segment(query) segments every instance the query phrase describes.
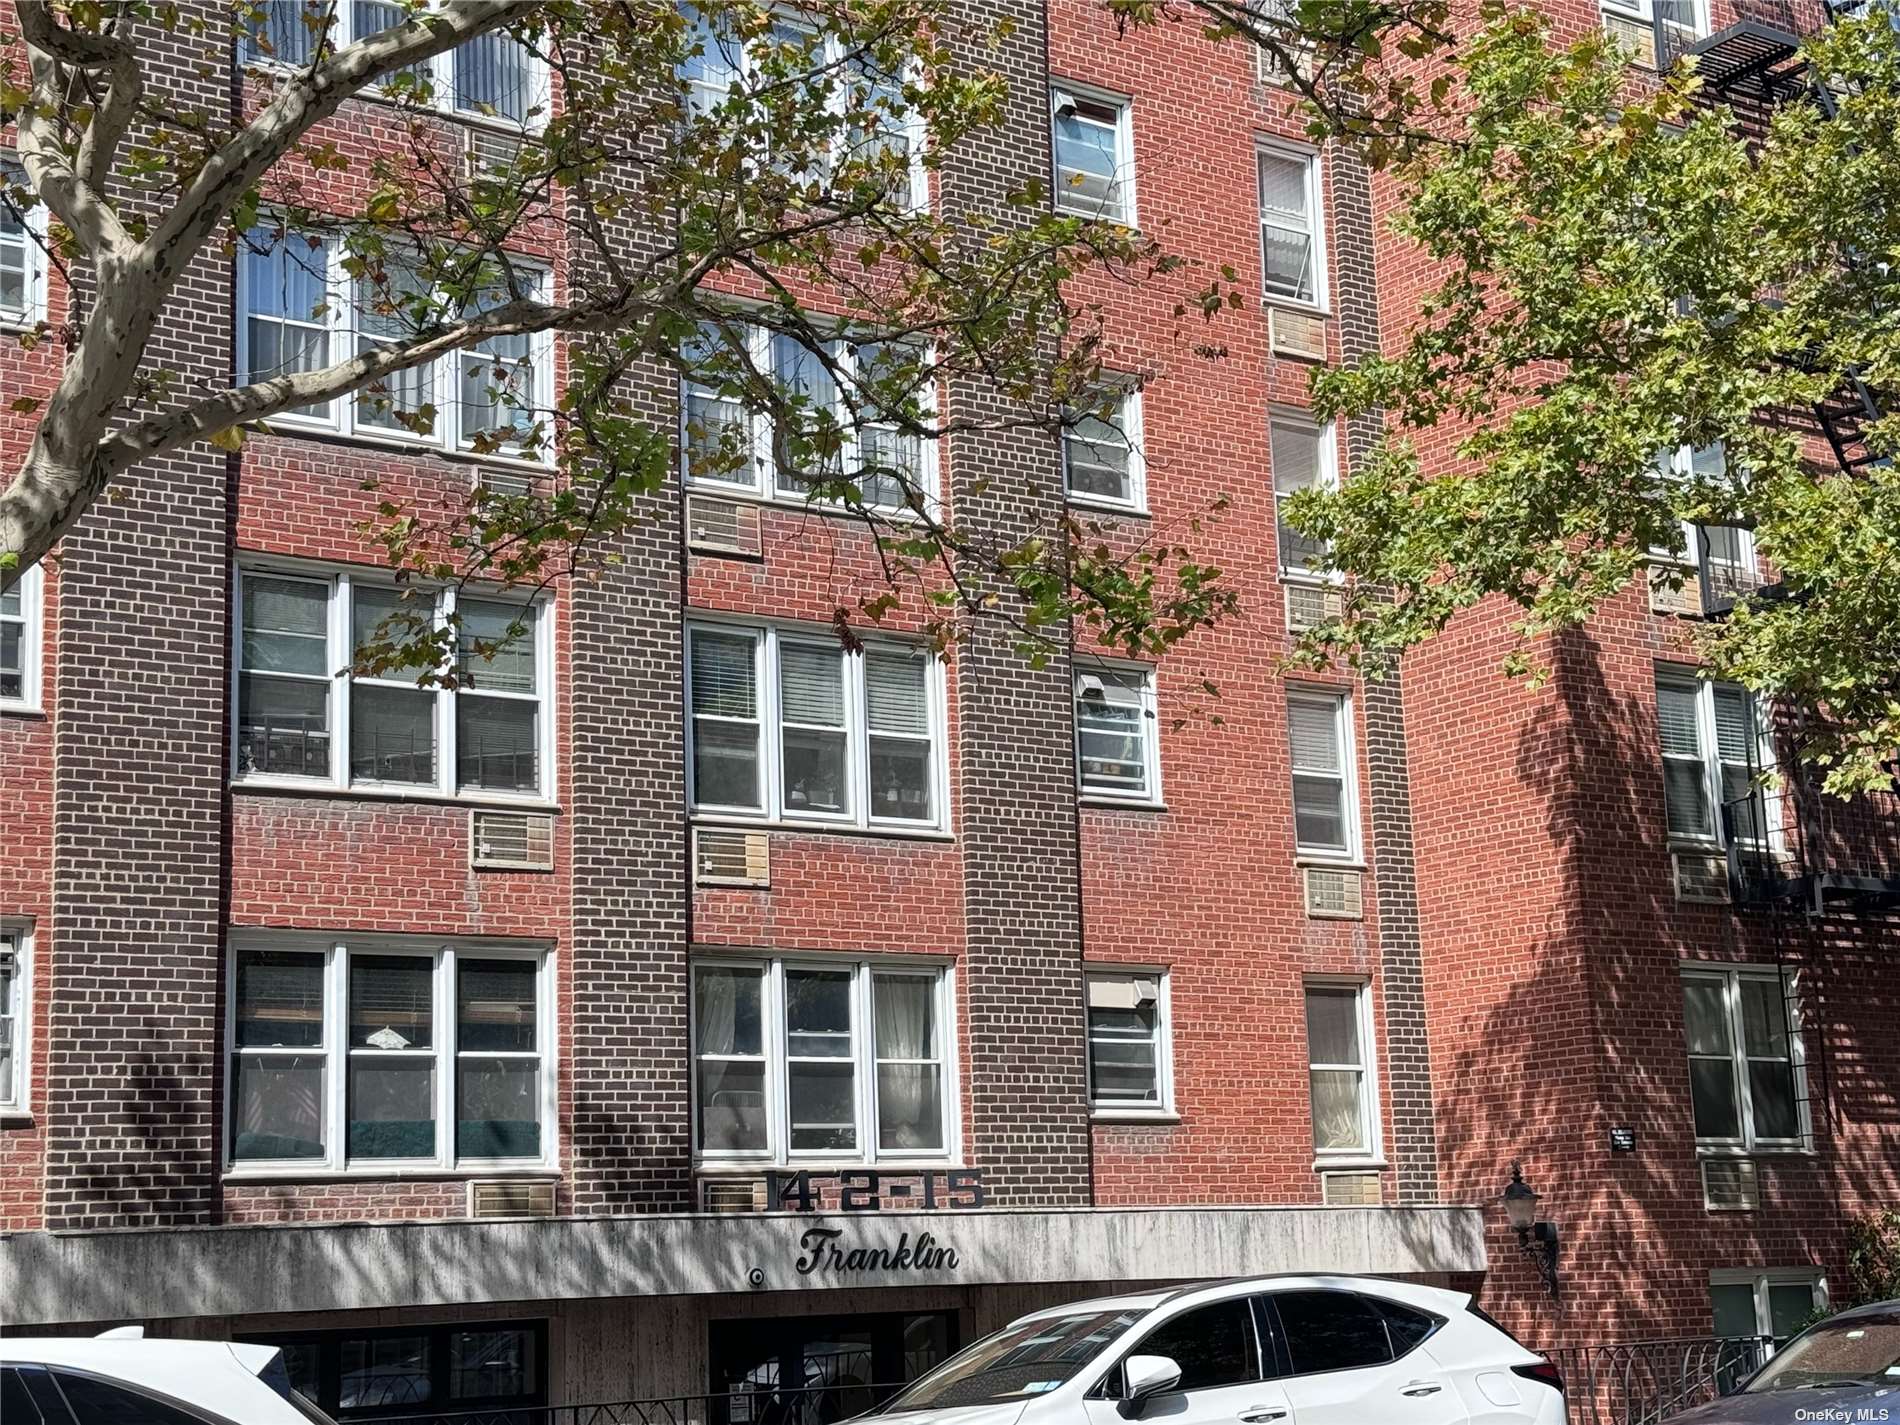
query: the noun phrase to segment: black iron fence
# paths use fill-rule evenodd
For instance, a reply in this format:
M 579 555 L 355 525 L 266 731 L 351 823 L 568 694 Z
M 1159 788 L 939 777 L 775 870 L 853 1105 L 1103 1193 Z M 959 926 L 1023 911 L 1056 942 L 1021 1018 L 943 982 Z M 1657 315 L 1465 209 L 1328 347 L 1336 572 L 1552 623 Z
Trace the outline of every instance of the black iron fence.
M 903 1388 L 901 1384 L 866 1384 L 846 1381 L 817 1387 L 790 1389 L 767 1388 L 633 1401 L 539 1406 L 496 1406 L 480 1409 L 367 1417 L 349 1416 L 347 1425 L 832 1425 L 872 1409 Z
M 1542 1352 L 1563 1375 L 1569 1425 L 1655 1425 L 1674 1414 L 1732 1392 L 1760 1367 L 1773 1352 L 1773 1340 L 1765 1337 L 1729 1338 L 1712 1337 L 1548 1348 Z

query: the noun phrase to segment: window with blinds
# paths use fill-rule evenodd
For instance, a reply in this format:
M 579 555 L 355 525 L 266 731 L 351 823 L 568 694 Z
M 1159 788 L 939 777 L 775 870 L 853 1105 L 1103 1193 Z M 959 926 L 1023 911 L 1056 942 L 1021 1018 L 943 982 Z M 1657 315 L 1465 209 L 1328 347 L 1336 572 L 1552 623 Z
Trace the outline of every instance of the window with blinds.
M 1078 787 L 1083 796 L 1133 803 L 1159 803 L 1160 791 L 1157 703 L 1153 670 L 1098 662 L 1078 666 L 1075 681 L 1075 714 Z
M 1666 826 L 1670 841 L 1721 846 L 1731 839 L 1750 845 L 1764 843 L 1773 833 L 1769 805 L 1756 776 L 1774 768 L 1773 741 L 1764 734 L 1753 695 L 1738 685 L 1701 680 L 1686 674 L 1659 674 L 1656 693 L 1660 750 L 1663 764 Z
M 1147 970 L 1090 970 L 1086 977 L 1088 1066 L 1091 1103 L 1097 1115 L 1166 1114 L 1172 1110 L 1170 1033 L 1166 971 Z
M 1288 694 L 1287 711 L 1296 849 L 1299 855 L 1338 860 L 1356 858 L 1358 845 L 1356 800 L 1353 771 L 1348 698 L 1343 692 L 1301 691 Z
M 1267 298 L 1319 307 L 1324 305 L 1323 258 L 1319 212 L 1318 155 L 1309 152 L 1263 147 L 1257 153 L 1257 168 L 1263 287 Z
M 1336 483 L 1336 455 L 1332 425 L 1320 425 L 1306 415 L 1290 411 L 1276 411 L 1270 414 L 1270 453 L 1274 486 L 1280 570 L 1283 577 L 1324 578 L 1316 566 L 1328 548 L 1325 542 L 1300 532 L 1287 519 L 1288 500 L 1297 492 L 1313 488 L 1332 488 Z
M 844 650 L 833 636 L 808 631 L 721 624 L 697 626 L 688 631 L 690 726 L 689 770 L 693 808 L 706 816 L 936 829 L 943 824 L 944 749 L 939 665 L 923 650 L 880 640 L 857 652 Z

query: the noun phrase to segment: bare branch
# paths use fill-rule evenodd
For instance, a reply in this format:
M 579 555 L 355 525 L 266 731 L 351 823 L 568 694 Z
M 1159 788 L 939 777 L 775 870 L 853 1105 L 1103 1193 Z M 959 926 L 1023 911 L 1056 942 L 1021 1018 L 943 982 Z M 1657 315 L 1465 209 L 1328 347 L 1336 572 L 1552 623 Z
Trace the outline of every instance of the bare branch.
M 131 243 L 118 218 L 89 177 L 83 159 L 88 153 L 86 143 L 81 144 L 82 162 L 76 166 L 63 141 L 56 116 L 64 111 L 62 88 L 69 67 L 112 69 L 116 77 L 128 68 L 136 74 L 136 60 L 126 41 L 84 34 L 62 27 L 44 2 L 17 0 L 15 8 L 28 49 L 33 98 L 18 114 L 18 149 L 34 188 L 51 212 L 86 244 L 104 254 L 120 255 L 131 250 Z M 121 135 L 131 114 L 121 111 L 116 82 L 108 103 Z M 134 100 L 137 87 L 135 76 L 132 86 Z

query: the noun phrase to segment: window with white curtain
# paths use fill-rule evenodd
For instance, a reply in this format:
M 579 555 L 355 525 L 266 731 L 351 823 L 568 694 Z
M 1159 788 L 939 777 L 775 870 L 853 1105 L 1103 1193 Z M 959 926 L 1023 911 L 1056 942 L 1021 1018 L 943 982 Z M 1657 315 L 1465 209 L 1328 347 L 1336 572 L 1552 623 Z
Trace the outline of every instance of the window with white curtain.
M 943 1160 L 953 1151 L 956 1118 L 951 1060 L 953 1030 L 948 969 L 910 962 L 785 958 L 758 960 L 706 959 L 695 964 L 693 980 L 695 1146 L 701 1159 L 770 1162 Z
M 550 962 L 545 950 L 487 944 L 430 944 L 387 937 L 337 940 L 298 936 L 242 936 L 231 957 L 228 1159 L 240 1171 L 328 1169 L 374 1175 L 398 1168 L 554 1161 L 553 1018 Z
M 1159 730 L 1154 669 L 1078 659 L 1075 675 L 1075 716 L 1079 791 L 1086 797 L 1156 805 L 1160 800 Z
M 1358 854 L 1359 836 L 1349 698 L 1343 691 L 1299 690 L 1288 693 L 1287 706 L 1296 850 L 1303 857 L 1325 860 L 1355 860 Z
M 1775 967 L 1696 964 L 1683 967 L 1683 1005 L 1695 1134 L 1698 1147 L 1747 1151 L 1800 1148 L 1808 1134 L 1801 1035 L 1791 1006 L 1792 986 Z
M 832 632 L 769 626 L 707 623 L 688 629 L 689 777 L 693 807 L 703 815 L 873 827 L 940 829 L 946 822 L 941 666 L 924 650 L 892 641 L 868 641 L 859 652 L 844 649 Z
M 1064 486 L 1070 501 L 1139 510 L 1145 509 L 1145 464 L 1142 453 L 1141 399 L 1139 390 L 1130 388 L 1105 391 L 1096 406 L 1070 411 L 1063 429 Z
M 1370 986 L 1363 982 L 1312 981 L 1304 987 L 1313 1142 L 1316 1155 L 1321 1161 L 1366 1160 L 1378 1157 L 1380 1136 L 1377 1108 L 1376 1078 L 1373 1068 Z
M 1163 970 L 1089 969 L 1086 973 L 1088 1067 L 1091 1104 L 1098 1117 L 1172 1113 L 1171 1031 L 1167 972 Z
M 41 659 L 40 641 L 43 616 L 43 579 L 40 565 L 30 566 L 0 598 L 0 710 L 33 711 L 39 708 Z
M 392 793 L 423 792 L 484 800 L 547 800 L 553 795 L 551 603 L 453 590 L 407 592 L 348 571 L 329 573 L 297 567 L 245 567 L 239 572 L 234 775 L 238 781 L 309 782 Z M 349 671 L 358 652 L 436 628 L 452 615 L 458 620 L 452 680 L 425 684 L 418 669 L 359 675 Z
M 31 1071 L 30 1032 L 32 1009 L 31 969 L 31 929 L 26 923 L 0 923 L 0 1113 L 22 1113 L 27 1112 Z
M 1323 230 L 1320 213 L 1319 155 L 1311 152 L 1264 145 L 1256 152 L 1263 286 L 1267 299 L 1316 307 L 1326 306 Z
M 1773 739 L 1762 724 L 1754 695 L 1741 686 L 1697 678 L 1691 670 L 1659 672 L 1657 683 L 1659 734 L 1663 765 L 1667 834 L 1671 842 L 1723 846 L 1731 835 L 1741 844 L 1760 845 L 1775 834 L 1771 804 L 1755 784 L 1756 774 L 1774 769 Z
M 1337 453 L 1332 424 L 1320 424 L 1304 413 L 1278 409 L 1269 414 L 1270 452 L 1274 485 L 1280 571 L 1283 577 L 1301 579 L 1338 578 L 1337 573 L 1321 574 L 1314 568 L 1327 549 L 1325 542 L 1302 533 L 1287 520 L 1287 504 L 1292 495 L 1310 488 L 1332 489 L 1337 486 Z

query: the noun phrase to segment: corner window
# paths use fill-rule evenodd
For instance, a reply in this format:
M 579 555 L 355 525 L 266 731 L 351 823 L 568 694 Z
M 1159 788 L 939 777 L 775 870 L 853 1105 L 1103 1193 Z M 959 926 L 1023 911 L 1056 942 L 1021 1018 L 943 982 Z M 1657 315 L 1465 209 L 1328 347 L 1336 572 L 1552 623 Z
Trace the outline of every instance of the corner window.
M 1287 519 L 1287 503 L 1292 495 L 1310 488 L 1332 489 L 1337 487 L 1337 452 L 1332 425 L 1320 425 L 1302 413 L 1276 410 L 1270 414 L 1270 453 L 1274 486 L 1280 571 L 1284 578 L 1337 580 L 1338 572 L 1322 573 L 1316 566 L 1329 547 L 1325 542 L 1299 532 Z
M 43 615 L 43 577 L 40 565 L 28 568 L 4 594 L 0 594 L 0 710 L 35 711 L 40 706 L 41 634 Z
M 1075 708 L 1079 791 L 1084 797 L 1139 804 L 1158 804 L 1161 796 L 1155 670 L 1078 659 L 1075 677 Z
M 1135 226 L 1134 155 L 1129 101 L 1056 83 L 1052 90 L 1056 210 L 1067 214 Z
M 1687 672 L 1658 674 L 1657 701 L 1668 838 L 1671 842 L 1723 846 L 1732 839 L 1746 845 L 1763 845 L 1775 834 L 1770 802 L 1756 782 L 1758 774 L 1775 768 L 1773 740 L 1762 724 L 1754 694 L 1737 685 L 1700 679 Z
M 693 968 L 695 1147 L 702 1159 L 757 1162 L 938 1160 L 950 1157 L 956 1129 L 952 1062 L 954 1031 L 948 971 L 935 965 L 829 960 L 702 961 Z
M 1257 152 L 1257 170 L 1263 285 L 1266 298 L 1321 308 L 1325 305 L 1324 253 L 1320 212 L 1319 156 L 1314 153 L 1264 146 Z
M 1824 1286 L 1819 1272 L 1806 1267 L 1782 1270 L 1720 1269 L 1710 1273 L 1710 1293 L 1714 1335 L 1721 1339 L 1768 1338 L 1778 1347 L 1805 1327 L 1818 1311 L 1828 1306 Z
M 1086 974 L 1088 1068 L 1091 1104 L 1099 1115 L 1172 1112 L 1171 1036 L 1167 972 L 1159 970 L 1090 970 Z
M 882 640 L 850 653 L 831 634 L 759 626 L 705 624 L 688 629 L 689 779 L 694 810 L 710 815 L 872 827 L 940 829 L 946 824 L 941 665 L 922 650 Z
M 1141 400 L 1139 391 L 1126 389 L 1103 392 L 1097 406 L 1067 412 L 1063 432 L 1065 489 L 1071 502 L 1112 506 L 1139 511 L 1145 509 L 1145 463 L 1142 456 Z
M 377 280 L 349 276 L 340 244 L 260 226 L 247 234 L 240 247 L 238 361 L 244 384 L 323 368 L 346 357 L 398 343 L 440 321 L 458 319 L 444 294 L 431 293 L 416 272 L 391 259 Z M 285 413 L 273 421 L 501 459 L 547 464 L 553 453 L 545 430 L 554 401 L 552 332 L 493 337 L 477 345 L 387 376 L 359 391 Z M 467 308 L 471 315 L 508 301 L 508 293 L 489 289 Z M 526 266 L 537 299 L 550 295 L 551 274 Z
M 554 1155 L 551 962 L 544 951 L 383 940 L 318 946 L 301 938 L 241 944 L 232 954 L 229 1105 L 231 1164 L 242 1169 L 294 1168 L 378 1172 L 394 1167 L 549 1163 Z
M 20 326 L 33 324 L 45 316 L 45 254 L 41 244 L 43 212 L 21 166 L 10 159 L 0 159 L 0 324 Z
M 1366 1160 L 1378 1156 L 1379 1131 L 1371 1046 L 1373 1035 L 1369 985 L 1362 983 L 1313 983 L 1305 986 L 1305 1013 L 1308 1050 L 1310 1097 L 1314 1150 L 1319 1159 Z
M 1683 971 L 1684 1024 L 1697 1146 L 1746 1151 L 1801 1148 L 1808 1133 L 1801 1040 L 1791 987 L 1774 968 L 1697 966 Z
M 249 568 L 239 576 L 240 643 L 236 681 L 235 780 L 309 782 L 394 793 L 423 792 L 488 800 L 552 798 L 551 606 L 447 591 L 410 593 L 349 574 Z M 405 669 L 361 677 L 349 671 L 356 654 L 382 640 L 436 627 L 453 613 L 459 620 L 453 687 L 421 682 L 418 671 Z
M 1299 856 L 1325 860 L 1355 860 L 1358 853 L 1358 820 L 1349 701 L 1344 693 L 1310 690 L 1289 693 L 1287 704 L 1296 852 Z
M 0 1113 L 24 1113 L 28 1111 L 31 1067 L 30 1032 L 32 1009 L 31 970 L 31 931 L 25 924 L 0 924 Z

